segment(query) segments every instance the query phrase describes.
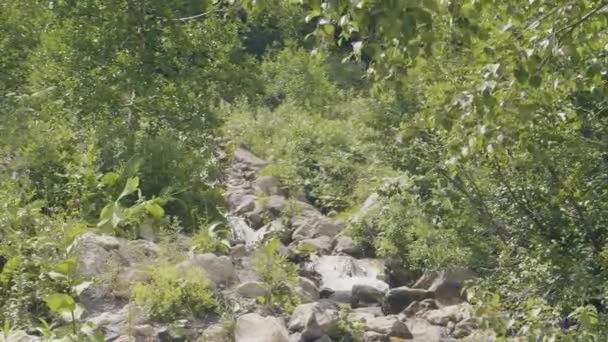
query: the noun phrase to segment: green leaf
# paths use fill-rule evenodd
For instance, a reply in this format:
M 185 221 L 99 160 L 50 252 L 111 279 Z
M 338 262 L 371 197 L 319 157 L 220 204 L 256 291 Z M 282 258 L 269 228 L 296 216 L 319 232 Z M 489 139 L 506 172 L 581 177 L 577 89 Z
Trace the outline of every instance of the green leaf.
M 75 302 L 71 296 L 64 294 L 56 293 L 48 296 L 44 299 L 48 306 L 51 311 L 57 313 L 71 312 L 75 310 L 76 306 Z
M 66 259 L 59 263 L 55 266 L 55 271 L 65 275 L 68 275 L 74 272 L 76 268 L 76 259 L 72 258 L 68 258 L 70 259 Z
M 138 189 L 139 185 L 139 177 L 135 176 L 136 177 L 128 178 L 127 182 L 123 191 L 118 198 L 118 200 L 119 200 L 129 195 L 134 193 Z
M 165 213 L 164 209 L 159 205 L 155 203 L 146 203 L 144 206 L 147 212 L 154 217 L 159 218 L 160 218 L 164 217 Z

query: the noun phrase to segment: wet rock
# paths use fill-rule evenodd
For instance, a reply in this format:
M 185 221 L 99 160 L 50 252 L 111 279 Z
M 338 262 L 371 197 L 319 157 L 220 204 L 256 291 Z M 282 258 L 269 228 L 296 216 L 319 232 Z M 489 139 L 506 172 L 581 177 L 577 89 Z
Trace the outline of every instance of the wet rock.
M 383 309 L 385 313 L 390 314 L 397 314 L 409 306 L 412 302 L 417 301 L 421 301 L 425 299 L 432 298 L 434 297 L 434 293 L 428 290 L 411 288 L 403 286 L 405 287 L 392 288 L 388 291 L 384 299 L 383 304 Z
M 350 303 L 352 289 L 354 285 L 368 285 L 383 291 L 388 290 L 388 284 L 378 279 L 379 275 L 383 273 L 384 269 L 372 263 L 355 259 L 349 256 L 322 256 L 312 260 L 312 268 L 321 276 L 321 287 L 331 289 L 334 293 L 331 298 L 339 302 Z
M 235 342 L 290 342 L 289 334 L 285 326 L 283 321 L 278 318 L 272 317 L 264 317 L 254 313 L 251 313 L 238 317 L 235 328 Z
M 197 267 L 203 270 L 207 278 L 213 286 L 229 286 L 238 282 L 237 273 L 229 256 L 217 256 L 211 253 L 206 254 L 194 255 L 190 259 L 179 264 L 178 268 L 186 270 L 192 267 Z
M 378 287 L 365 284 L 356 284 L 352 286 L 351 303 L 351 307 L 354 308 L 358 307 L 359 305 L 368 306 L 376 304 L 381 304 L 387 290 L 386 288 L 378 288 Z
M 331 336 L 336 332 L 340 316 L 338 306 L 333 302 L 326 300 L 321 300 L 317 302 L 299 305 L 294 311 L 288 325 L 290 331 L 302 333 L 302 338 L 309 340 L 313 340 L 321 337 L 326 334 Z
M 390 337 L 409 338 L 413 337 L 405 323 L 399 320 L 397 316 L 384 316 L 380 317 L 376 317 L 372 319 L 366 321 L 366 328 L 368 331 L 372 331 L 383 334 Z
M 352 238 L 345 236 L 337 236 L 333 242 L 333 254 L 338 255 L 348 255 L 356 257 L 362 254 L 361 248 L 357 244 Z
M 266 289 L 263 283 L 259 282 L 251 281 L 250 282 L 246 282 L 239 285 L 236 290 L 238 294 L 245 298 L 256 298 L 267 295 Z

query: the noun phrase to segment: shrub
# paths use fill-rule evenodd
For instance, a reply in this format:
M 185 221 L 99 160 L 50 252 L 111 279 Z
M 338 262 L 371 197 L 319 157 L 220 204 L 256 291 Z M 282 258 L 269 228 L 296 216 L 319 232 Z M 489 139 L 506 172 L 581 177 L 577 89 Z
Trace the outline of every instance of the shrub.
M 133 302 L 144 309 L 152 319 L 170 322 L 184 316 L 198 316 L 206 312 L 215 310 L 217 303 L 203 271 L 192 268 L 182 272 L 175 267 L 163 265 L 152 267 L 149 272 L 153 275 L 148 283 L 137 283 L 130 289 Z
M 298 303 L 298 298 L 292 294 L 292 289 L 296 286 L 297 280 L 297 267 L 286 259 L 288 258 L 278 253 L 278 248 L 280 244 L 279 240 L 274 239 L 267 242 L 265 245 L 261 246 L 255 258 L 254 268 L 260 279 L 266 285 L 267 291 L 267 295 L 262 302 L 268 305 L 276 304 L 288 311 L 293 310 Z

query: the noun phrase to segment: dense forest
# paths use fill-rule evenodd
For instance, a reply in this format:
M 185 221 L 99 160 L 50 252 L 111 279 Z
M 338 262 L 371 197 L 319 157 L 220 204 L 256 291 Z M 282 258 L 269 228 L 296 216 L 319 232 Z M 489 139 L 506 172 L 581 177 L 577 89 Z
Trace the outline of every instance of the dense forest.
M 226 341 L 249 342 L 330 341 L 607 341 L 608 333 L 608 2 L 599 0 L 3 0 L 0 6 L 0 341 Z

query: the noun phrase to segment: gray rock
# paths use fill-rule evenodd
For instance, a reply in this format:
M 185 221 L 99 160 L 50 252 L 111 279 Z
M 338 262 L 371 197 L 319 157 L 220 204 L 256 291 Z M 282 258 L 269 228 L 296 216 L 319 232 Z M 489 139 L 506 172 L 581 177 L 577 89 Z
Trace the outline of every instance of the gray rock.
M 472 318 L 470 318 L 462 321 L 456 324 L 452 334 L 455 338 L 463 338 L 468 336 L 472 334 L 473 333 L 475 329 L 479 328 L 479 323 L 476 319 Z
M 406 325 L 406 324 L 399 320 L 397 316 L 386 316 L 382 317 L 376 317 L 372 319 L 366 321 L 366 328 L 368 331 L 372 331 L 386 335 L 390 337 L 395 337 L 407 339 L 408 338 L 413 338 L 413 336 Z
M 243 147 L 238 147 L 234 154 L 234 160 L 237 162 L 253 168 L 259 168 L 267 165 L 267 162 L 261 159 L 245 148 Z
M 286 198 L 282 196 L 278 195 L 271 195 L 268 199 L 264 206 L 266 210 L 269 210 L 272 214 L 277 215 L 281 213 L 288 205 L 288 202 Z
M 197 267 L 203 270 L 210 283 L 215 286 L 229 286 L 238 282 L 238 276 L 229 256 L 217 256 L 209 252 L 208 254 L 194 255 L 190 259 L 180 263 L 177 267 L 181 269 L 186 270 L 192 267 Z
M 280 181 L 276 177 L 270 176 L 263 176 L 256 179 L 253 183 L 253 187 L 256 192 L 263 194 L 267 196 L 280 194 Z
M 434 292 L 427 290 L 410 288 L 405 286 L 391 289 L 387 292 L 383 302 L 383 309 L 386 314 L 397 314 L 409 306 L 413 301 L 421 301 L 425 299 L 434 298 Z
M 317 254 L 324 255 L 328 254 L 331 250 L 331 238 L 325 236 L 321 236 L 311 239 L 304 239 L 293 243 L 295 244 L 294 250 L 295 254 Z
M 363 308 L 358 308 L 351 310 L 348 314 L 347 319 L 352 322 L 359 322 L 363 321 L 364 322 L 372 319 L 376 317 L 383 316 L 383 314 L 380 307 L 361 307 Z
M 426 320 L 435 325 L 447 326 L 449 322 L 458 323 L 466 319 L 470 318 L 470 314 L 468 312 L 468 305 L 452 305 L 450 306 L 442 307 L 438 309 L 427 311 L 423 316 Z
M 235 207 L 234 212 L 235 214 L 240 215 L 253 211 L 256 207 L 256 202 L 257 198 L 255 196 L 251 195 L 246 195 L 241 198 L 240 197 L 240 202 L 238 206 Z
M 316 285 L 313 281 L 307 278 L 303 277 L 298 277 L 298 285 L 295 290 L 295 293 L 302 299 L 304 303 L 312 302 L 320 299 L 319 290 Z
M 202 341 L 200 342 L 232 342 L 232 337 L 231 339 L 230 333 L 225 327 L 220 324 L 215 324 L 206 328 L 203 332 L 201 337 Z
M 333 342 L 333 340 L 327 335 L 323 335 L 322 337 L 315 340 L 314 342 Z
M 376 304 L 382 304 L 382 302 L 387 290 L 384 288 L 378 288 L 378 287 L 365 284 L 355 284 L 352 288 L 351 303 L 351 307 L 355 308 L 359 306 L 359 305 L 368 306 Z
M 410 319 L 405 322 L 413 336 L 413 341 L 418 342 L 443 342 L 444 338 L 447 334 L 446 328 L 441 327 L 432 325 L 428 322 L 423 319 L 417 318 L 413 319 Z
M 230 252 L 230 256 L 234 259 L 240 259 L 245 257 L 249 254 L 248 253 L 246 246 L 243 244 L 239 244 L 237 245 L 232 247 Z
M 382 291 L 386 291 L 389 285 L 378 279 L 384 273 L 384 267 L 377 263 L 364 260 L 358 260 L 348 256 L 335 256 L 323 256 L 313 259 L 312 264 L 313 270 L 321 276 L 321 287 L 332 290 L 335 294 L 330 298 L 340 302 L 350 303 L 353 285 L 368 285 L 376 288 Z
M 363 338 L 363 342 L 389 342 L 390 340 L 389 336 L 387 335 L 372 331 L 368 331 L 364 333 Z
M 250 313 L 241 316 L 237 319 L 235 329 L 235 342 L 290 342 L 289 334 L 285 326 L 283 321 L 278 318 L 272 317 L 264 317 L 254 313 Z
M 344 223 L 335 223 L 317 212 L 312 212 L 305 216 L 303 214 L 292 219 L 292 224 L 291 224 L 293 231 L 292 236 L 292 240 L 296 241 L 304 239 L 309 239 L 321 236 L 326 236 L 333 238 L 344 229 Z
M 24 331 L 19 330 L 19 331 L 10 332 L 12 333 L 7 337 L 6 338 L 5 342 L 37 342 L 42 340 L 42 338 L 33 335 L 29 335 Z M 4 341 L 4 337 L 0 340 Z
M 423 314 L 427 311 L 437 309 L 438 307 L 434 299 L 424 299 L 426 300 L 412 302 L 407 308 L 403 310 L 401 314 L 404 315 L 404 318 L 408 318 Z
M 334 239 L 333 244 L 333 254 L 338 255 L 350 255 L 356 257 L 362 254 L 361 248 L 357 244 L 352 238 L 345 236 L 339 236 Z
M 415 288 L 427 289 L 431 291 L 435 292 L 435 297 L 440 304 L 445 305 L 453 305 L 463 302 L 462 291 L 465 282 L 475 280 L 475 274 L 471 271 L 464 269 L 458 269 L 456 270 L 437 272 L 430 272 L 423 275 L 413 286 Z
M 245 298 L 256 298 L 267 295 L 267 291 L 263 283 L 259 282 L 252 281 L 250 282 L 246 282 L 239 285 L 236 290 L 238 294 Z
M 109 236 L 99 235 L 88 232 L 75 239 L 74 243 L 70 246 L 70 250 L 74 252 L 77 256 L 77 274 L 84 276 L 99 276 L 110 268 L 114 268 L 128 266 L 129 262 L 119 251 L 121 247 L 121 240 Z
M 225 200 L 229 208 L 233 209 L 238 208 L 242 206 L 246 203 L 252 203 L 255 205 L 255 197 L 250 191 L 240 188 L 233 189 L 229 189 L 225 194 Z M 252 205 L 248 204 L 246 205 Z
M 326 334 L 332 336 L 336 333 L 340 316 L 338 306 L 333 302 L 326 300 L 322 300 L 318 302 L 298 305 L 292 315 L 288 326 L 290 331 L 302 333 L 302 337 L 307 340 L 313 340 L 321 337 Z
M 113 295 L 119 298 L 128 298 L 130 294 L 130 287 L 134 284 L 140 282 L 148 282 L 151 278 L 151 274 L 139 268 L 135 267 L 131 267 L 126 269 L 118 274 L 112 287 L 112 295 Z

